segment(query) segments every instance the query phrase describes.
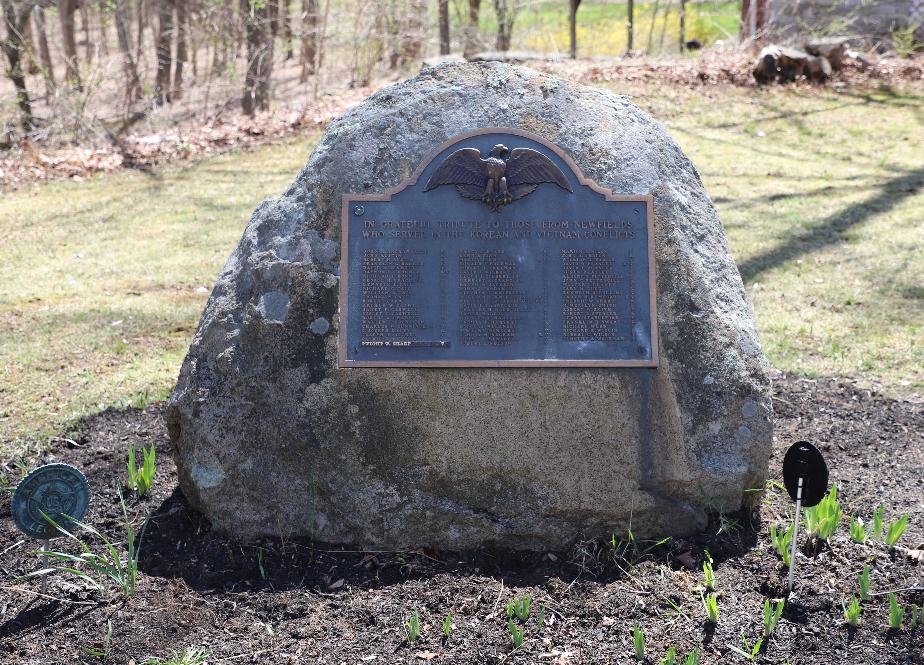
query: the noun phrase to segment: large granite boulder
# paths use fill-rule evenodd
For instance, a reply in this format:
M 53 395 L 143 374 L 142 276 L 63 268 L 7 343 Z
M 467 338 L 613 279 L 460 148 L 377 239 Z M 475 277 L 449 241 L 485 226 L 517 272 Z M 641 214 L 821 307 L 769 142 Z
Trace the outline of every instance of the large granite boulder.
M 717 215 L 695 168 L 661 125 L 624 98 L 507 64 L 443 64 L 381 91 L 331 125 L 301 173 L 282 197 L 260 204 L 215 285 L 169 403 L 168 419 L 182 491 L 218 528 L 244 540 L 266 535 L 296 535 L 379 548 L 405 548 L 421 545 L 460 548 L 489 544 L 534 549 L 563 547 L 578 539 L 622 533 L 630 522 L 636 537 L 690 533 L 705 526 L 708 511 L 737 510 L 764 481 L 771 443 L 770 385 L 751 310 Z M 337 369 L 339 243 L 342 193 L 381 193 L 409 176 L 436 148 L 455 135 L 483 127 L 515 127 L 535 133 L 561 147 L 590 179 L 620 194 L 654 195 L 660 363 L 658 368 Z

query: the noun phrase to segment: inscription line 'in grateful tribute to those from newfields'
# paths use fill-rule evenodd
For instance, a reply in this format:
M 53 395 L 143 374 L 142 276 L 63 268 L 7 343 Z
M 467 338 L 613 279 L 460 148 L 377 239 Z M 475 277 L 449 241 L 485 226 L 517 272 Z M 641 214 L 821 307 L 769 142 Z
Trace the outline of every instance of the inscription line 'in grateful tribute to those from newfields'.
M 658 366 L 651 196 L 617 196 L 586 179 L 562 150 L 539 137 L 514 129 L 485 129 L 452 139 L 400 186 L 381 195 L 344 195 L 343 200 L 339 359 L 341 367 L 388 366 Z

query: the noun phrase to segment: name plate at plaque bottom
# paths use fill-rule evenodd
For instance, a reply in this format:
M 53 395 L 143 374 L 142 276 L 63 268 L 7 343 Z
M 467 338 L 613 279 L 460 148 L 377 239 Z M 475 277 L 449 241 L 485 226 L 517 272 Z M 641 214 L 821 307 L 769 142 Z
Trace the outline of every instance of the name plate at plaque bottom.
M 561 149 L 535 135 L 507 128 L 481 130 L 450 140 L 407 181 L 380 196 L 343 195 L 339 359 L 340 367 L 618 366 L 657 367 L 657 336 L 651 196 L 618 196 L 587 179 Z

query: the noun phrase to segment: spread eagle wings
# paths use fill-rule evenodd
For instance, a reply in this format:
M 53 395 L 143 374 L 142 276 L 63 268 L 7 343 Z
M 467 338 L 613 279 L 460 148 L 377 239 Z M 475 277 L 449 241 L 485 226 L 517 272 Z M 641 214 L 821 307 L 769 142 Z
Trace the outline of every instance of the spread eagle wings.
M 465 185 L 484 188 L 488 178 L 485 168 L 485 161 L 481 157 L 480 150 L 472 148 L 464 148 L 451 153 L 440 165 L 428 181 L 424 191 L 428 191 L 443 185 Z
M 535 186 L 542 183 L 553 183 L 569 192 L 573 191 L 571 186 L 564 174 L 548 157 L 537 151 L 527 148 L 514 148 L 506 163 L 505 176 L 507 180 L 508 187 L 512 188 L 527 185 Z

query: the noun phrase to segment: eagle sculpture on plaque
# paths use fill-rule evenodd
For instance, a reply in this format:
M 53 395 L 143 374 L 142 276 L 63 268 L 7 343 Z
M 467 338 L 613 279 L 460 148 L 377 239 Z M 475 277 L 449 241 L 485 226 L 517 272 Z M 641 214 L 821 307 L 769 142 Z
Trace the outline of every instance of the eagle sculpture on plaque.
M 482 158 L 481 151 L 474 148 L 463 148 L 452 153 L 443 161 L 430 178 L 423 191 L 429 191 L 443 185 L 454 185 L 459 194 L 466 198 L 479 200 L 487 205 L 495 212 L 507 205 L 530 194 L 542 183 L 552 183 L 569 192 L 574 191 L 564 174 L 550 159 L 538 151 L 527 148 L 516 148 L 512 151 L 502 144 L 496 144 L 486 158 Z

